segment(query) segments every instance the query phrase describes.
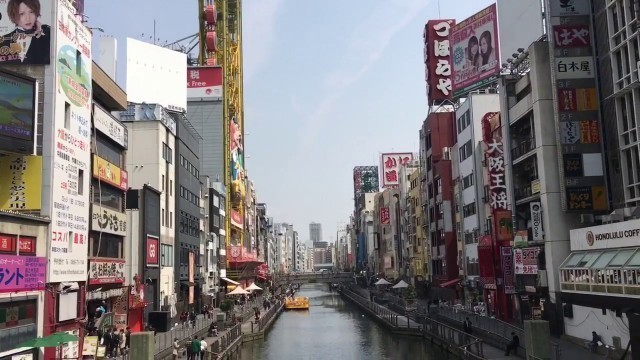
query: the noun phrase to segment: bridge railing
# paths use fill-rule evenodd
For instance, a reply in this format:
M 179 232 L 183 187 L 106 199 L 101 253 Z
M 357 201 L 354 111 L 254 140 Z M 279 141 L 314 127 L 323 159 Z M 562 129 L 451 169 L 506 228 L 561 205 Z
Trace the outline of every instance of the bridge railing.
M 263 316 L 257 321 L 259 322 L 251 321 L 251 333 L 258 333 L 264 330 L 266 326 L 273 317 L 281 311 L 283 304 L 280 300 L 276 300 L 274 304 L 267 311 L 264 316 Z
M 317 280 L 328 281 L 344 281 L 353 278 L 353 274 L 348 272 L 335 273 L 327 272 L 321 272 L 317 273 L 295 273 L 282 275 L 278 275 L 275 279 L 277 283 L 281 283 L 301 281 Z

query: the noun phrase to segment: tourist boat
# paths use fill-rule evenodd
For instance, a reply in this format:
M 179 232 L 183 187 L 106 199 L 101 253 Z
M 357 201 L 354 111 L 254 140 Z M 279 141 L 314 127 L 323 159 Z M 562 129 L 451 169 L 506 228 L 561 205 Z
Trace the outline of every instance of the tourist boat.
M 294 298 L 286 298 L 285 301 L 284 308 L 287 310 L 308 310 L 310 307 L 309 298 L 305 297 L 296 297 Z

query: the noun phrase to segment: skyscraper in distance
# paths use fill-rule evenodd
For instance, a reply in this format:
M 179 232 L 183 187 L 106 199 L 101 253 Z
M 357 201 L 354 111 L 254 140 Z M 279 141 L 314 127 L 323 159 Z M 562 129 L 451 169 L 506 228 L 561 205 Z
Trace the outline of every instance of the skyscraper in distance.
M 311 222 L 309 225 L 309 232 L 310 240 L 314 243 L 322 241 L 322 225 L 319 223 Z

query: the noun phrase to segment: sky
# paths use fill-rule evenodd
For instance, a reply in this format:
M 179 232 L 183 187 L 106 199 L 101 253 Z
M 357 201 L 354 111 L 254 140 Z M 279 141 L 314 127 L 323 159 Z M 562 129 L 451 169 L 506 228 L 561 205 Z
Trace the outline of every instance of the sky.
M 253 181 L 259 202 L 267 203 L 268 212 L 275 222 L 292 223 L 303 241 L 308 240 L 308 225 L 311 221 L 322 223 L 324 241 L 335 242 L 337 229 L 347 223 L 353 211 L 353 166 L 379 165 L 379 155 L 383 152 L 419 152 L 419 128 L 428 112 L 425 87 L 422 36 L 425 22 L 431 19 L 452 18 L 460 21 L 496 1 L 492 0 L 439 0 L 394 0 L 243 0 L 243 46 L 246 165 L 249 177 Z M 157 45 L 172 42 L 197 32 L 197 0 L 191 0 L 85 1 L 88 26 L 102 28 L 104 33 L 94 32 L 94 36 L 112 36 L 118 39 L 119 64 L 125 64 L 125 44 L 128 37 L 153 43 L 154 19 Z M 117 81 L 124 86 L 124 69 L 120 69 Z

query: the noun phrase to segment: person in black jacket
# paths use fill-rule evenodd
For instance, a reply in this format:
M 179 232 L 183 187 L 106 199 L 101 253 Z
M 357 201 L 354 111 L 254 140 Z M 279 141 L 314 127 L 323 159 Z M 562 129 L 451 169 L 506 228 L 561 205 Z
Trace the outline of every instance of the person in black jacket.
M 512 341 L 507 344 L 505 355 L 505 356 L 509 356 L 512 349 L 514 351 L 514 355 L 517 355 L 517 350 L 519 346 L 519 338 L 515 332 L 511 332 L 512 337 Z
M 16 29 L 9 33 L 2 36 L 2 40 L 0 43 L 0 53 L 8 53 L 9 55 L 0 57 L 0 63 L 5 64 L 50 64 L 51 30 L 49 25 L 42 24 L 39 20 L 41 16 L 41 6 L 39 0 L 10 0 L 7 4 L 7 14 L 10 20 L 16 25 Z

